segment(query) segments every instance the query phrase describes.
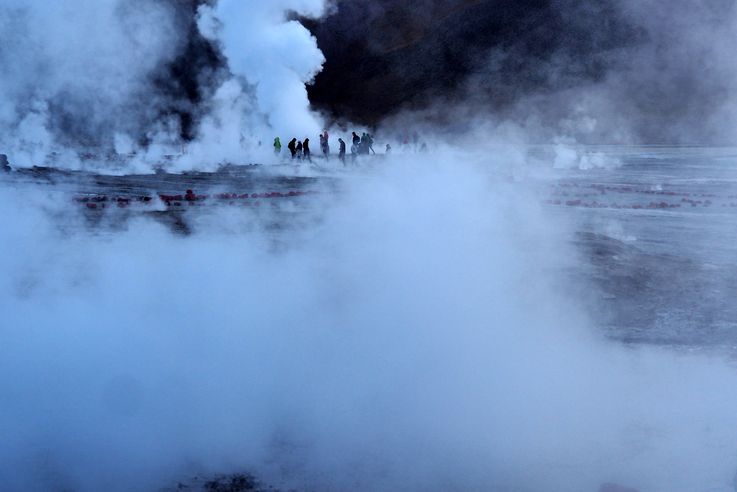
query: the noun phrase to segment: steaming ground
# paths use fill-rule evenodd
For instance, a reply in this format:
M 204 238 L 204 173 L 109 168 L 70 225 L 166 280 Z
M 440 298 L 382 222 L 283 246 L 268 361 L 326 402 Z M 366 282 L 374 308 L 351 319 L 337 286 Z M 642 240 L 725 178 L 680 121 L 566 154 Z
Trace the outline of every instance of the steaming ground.
M 286 490 L 402 490 L 595 491 L 604 482 L 617 482 L 646 491 L 733 491 L 737 460 L 737 369 L 732 366 L 734 250 L 730 240 L 737 192 L 730 171 L 737 160 L 729 151 L 656 149 L 597 150 L 585 163 L 620 161 L 616 169 L 532 169 L 515 169 L 466 156 L 399 156 L 368 169 L 297 176 L 260 168 L 230 169 L 233 174 L 112 178 L 57 173 L 13 174 L 0 177 L 0 239 L 5 246 L 0 262 L 0 484 L 7 490 L 161 490 L 193 477 L 248 471 L 267 484 Z M 309 193 L 252 206 L 215 202 L 174 212 L 163 207 L 92 210 L 72 200 L 79 193 L 183 192 L 187 187 L 203 193 L 297 190 Z

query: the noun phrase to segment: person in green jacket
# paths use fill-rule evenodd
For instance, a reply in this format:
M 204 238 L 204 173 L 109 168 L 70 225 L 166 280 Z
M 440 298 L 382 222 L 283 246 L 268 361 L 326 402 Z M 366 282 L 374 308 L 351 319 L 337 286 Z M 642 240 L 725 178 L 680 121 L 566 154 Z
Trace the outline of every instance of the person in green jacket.
M 279 155 L 281 153 L 282 145 L 279 137 L 276 137 L 274 140 L 274 145 L 273 143 L 275 155 Z

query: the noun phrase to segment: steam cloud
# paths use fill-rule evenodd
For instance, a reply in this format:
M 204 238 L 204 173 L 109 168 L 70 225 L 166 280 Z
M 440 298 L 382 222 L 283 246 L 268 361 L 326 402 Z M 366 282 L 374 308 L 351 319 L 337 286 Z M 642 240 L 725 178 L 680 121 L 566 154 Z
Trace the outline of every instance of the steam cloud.
M 498 127 L 515 123 L 528 140 L 549 142 L 630 143 L 732 143 L 736 119 L 734 51 L 737 13 L 731 0 L 670 3 L 622 0 L 593 4 L 569 0 L 524 3 L 439 1 L 413 3 L 411 7 L 380 0 L 366 3 L 343 0 L 330 9 L 324 0 L 263 2 L 143 0 L 76 1 L 52 6 L 33 0 L 7 0 L 0 8 L 0 61 L 6 69 L 0 80 L 0 147 L 16 167 L 44 165 L 112 171 L 145 170 L 164 165 L 172 169 L 211 169 L 225 162 L 269 161 L 263 144 L 275 135 L 314 136 L 324 124 L 311 109 L 304 86 L 320 72 L 324 59 L 313 36 L 295 18 L 300 17 L 314 32 L 331 59 L 312 90 L 313 102 L 330 113 L 330 120 L 380 124 L 388 131 L 425 121 L 463 131 L 490 121 Z M 405 32 L 395 24 L 405 19 Z
M 525 186 L 504 182 L 469 162 L 468 157 L 445 153 L 437 159 L 401 160 L 369 179 L 350 181 L 336 199 L 325 193 L 318 227 L 286 228 L 278 235 L 254 226 L 255 217 L 228 208 L 201 219 L 197 233 L 184 239 L 143 218 L 115 235 L 95 232 L 54 198 L 1 189 L 0 240 L 16 252 L 0 256 L 0 402 L 0 482 L 10 490 L 153 490 L 197 474 L 248 470 L 274 485 L 301 490 L 595 490 L 604 481 L 619 481 L 650 491 L 728 490 L 735 467 L 737 383 L 733 368 L 717 359 L 611 345 L 596 337 L 579 302 L 564 289 L 564 270 L 576 257 L 567 244 L 567 225 L 536 206 Z M 438 188 L 453 199 L 438 200 Z
M 320 69 L 323 58 L 309 32 L 297 22 L 287 20 L 287 11 L 306 16 L 320 16 L 326 6 L 323 1 L 242 2 L 223 0 L 213 4 L 162 0 L 131 1 L 127 0 L 80 1 L 51 6 L 43 2 L 11 0 L 0 5 L 0 63 L 9 68 L 0 80 L 0 145 L 16 167 L 48 164 L 64 167 L 81 167 L 80 154 L 139 154 L 134 163 L 144 170 L 161 163 L 164 155 L 179 155 L 186 143 L 186 154 L 172 165 L 173 169 L 211 168 L 225 162 L 242 162 L 244 155 L 258 155 L 258 143 L 264 133 L 311 134 L 322 129 L 317 117 L 310 112 L 304 84 Z M 110 168 L 116 164 L 103 160 L 83 163 L 85 167 Z
M 509 157 L 437 148 L 435 154 L 388 159 L 385 170 L 347 182 L 335 202 L 317 203 L 317 226 L 264 231 L 249 214 L 217 209 L 189 238 L 178 237 L 143 217 L 116 234 L 92 230 L 53 194 L 41 196 L 33 189 L 0 187 L 0 308 L 0 485 L 12 490 L 151 490 L 193 475 L 247 470 L 280 487 L 314 490 L 595 490 L 604 481 L 623 482 L 647 491 L 730 490 L 734 478 L 737 394 L 734 368 L 721 359 L 612 345 L 598 338 L 582 304 L 566 290 L 565 268 L 580 260 L 567 242 L 571 225 L 539 208 L 534 192 L 487 169 L 509 167 Z M 6 0 L 0 8 L 0 60 L 13 69 L 0 77 L 0 141 L 16 167 L 45 163 L 110 170 L 108 162 L 80 161 L 82 150 L 137 155 L 133 164 L 147 170 L 186 143 L 187 152 L 169 165 L 174 169 L 203 168 L 271 151 L 258 143 L 263 134 L 314 134 L 321 120 L 310 110 L 304 83 L 316 75 L 324 59 L 309 32 L 291 17 L 324 15 L 327 5 L 317 0 L 187 2 L 104 0 L 58 3 Z M 635 45 L 605 51 L 613 69 L 518 94 L 501 110 L 478 120 L 513 123 L 521 133 L 576 139 L 610 134 L 622 141 L 647 139 L 652 126 L 659 136 L 681 138 L 697 116 L 707 120 L 693 138 L 729 135 L 733 100 L 729 51 L 734 34 L 731 2 L 677 3 L 678 8 L 622 1 L 616 14 L 645 30 Z M 542 72 L 556 82 L 565 64 L 553 55 Z M 709 80 L 698 80 L 681 62 L 697 58 Z M 685 93 L 699 96 L 693 107 L 675 104 Z M 195 77 L 174 76 L 190 60 Z M 493 50 L 483 62 L 504 60 L 505 55 Z M 670 115 L 676 123 L 658 127 Z

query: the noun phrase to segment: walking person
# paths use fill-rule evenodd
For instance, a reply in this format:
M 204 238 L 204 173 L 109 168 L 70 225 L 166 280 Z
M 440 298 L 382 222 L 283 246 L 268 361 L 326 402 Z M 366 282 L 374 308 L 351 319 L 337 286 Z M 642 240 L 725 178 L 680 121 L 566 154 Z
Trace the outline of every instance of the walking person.
M 305 138 L 305 139 L 302 145 L 303 149 L 303 154 L 305 159 L 311 162 L 311 154 L 309 146 L 309 138 Z
M 320 135 L 321 150 L 322 150 L 324 157 L 325 155 L 326 160 L 329 160 L 329 135 L 327 130 L 325 130 L 323 134 Z
M 288 148 L 291 154 L 291 159 L 295 159 L 297 151 L 296 140 L 296 138 L 293 138 L 288 144 Z
M 339 158 L 345 167 L 346 144 L 341 138 L 338 139 L 339 143 Z
M 360 137 L 357 143 L 355 138 L 354 136 L 352 147 L 351 145 L 352 163 L 354 163 L 355 164 L 360 147 Z
M 360 138 L 359 153 L 368 155 L 370 152 L 369 136 L 368 133 L 364 132 Z
M 274 140 L 274 145 L 273 143 L 275 155 L 279 156 L 281 152 L 282 148 L 282 145 L 280 141 L 280 139 L 277 135 Z

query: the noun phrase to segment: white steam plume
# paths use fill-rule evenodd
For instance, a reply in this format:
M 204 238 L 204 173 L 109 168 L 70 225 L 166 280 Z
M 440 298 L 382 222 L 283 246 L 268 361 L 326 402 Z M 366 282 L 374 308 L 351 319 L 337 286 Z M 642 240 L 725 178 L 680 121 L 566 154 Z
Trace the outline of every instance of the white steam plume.
M 215 101 L 215 111 L 203 121 L 197 140 L 188 146 L 187 154 L 180 161 L 180 167 L 188 168 L 208 163 L 216 165 L 228 162 L 243 162 L 244 154 L 262 161 L 272 159 L 271 138 L 281 135 L 285 145 L 290 137 L 302 138 L 318 134 L 322 129 L 322 124 L 317 115 L 311 111 L 305 86 L 321 69 L 324 58 L 313 37 L 305 27 L 295 20 L 287 20 L 287 13 L 310 17 L 320 17 L 327 7 L 325 0 L 283 0 L 270 2 L 235 0 L 220 0 L 212 6 L 203 3 L 198 12 L 198 26 L 203 36 L 217 43 L 221 47 L 233 76 L 218 90 Z
M 176 3 L 159 0 L 100 0 L 76 0 L 62 4 L 28 0 L 9 0 L 0 5 L 0 61 L 6 69 L 0 79 L 0 152 L 8 154 L 12 166 L 52 165 L 59 167 L 89 167 L 104 171 L 114 166 L 103 158 L 112 153 L 136 153 L 134 160 L 115 171 L 150 170 L 162 163 L 162 156 L 185 154 L 169 165 L 174 169 L 212 168 L 225 162 L 241 163 L 263 156 L 257 142 L 277 134 L 303 137 L 321 131 L 319 119 L 309 109 L 305 86 L 320 69 L 324 60 L 313 37 L 298 22 L 288 20 L 288 15 L 320 16 L 327 5 L 323 0 L 288 0 L 273 2 L 223 0 L 213 5 L 202 4 L 197 21 L 202 35 L 216 43 L 227 59 L 229 78 L 203 79 L 197 66 L 185 67 L 200 84 L 211 84 L 206 93 L 212 94 L 197 106 L 177 99 L 154 83 L 169 63 L 182 54 L 189 33 Z M 195 141 L 188 145 L 182 140 L 180 122 L 167 112 L 181 106 L 196 119 Z M 100 155 L 100 160 L 80 160 L 79 155 L 89 152 Z
M 66 134 L 83 141 L 102 133 L 112 138 L 118 133 L 133 133 L 154 116 L 159 102 L 151 97 L 152 89 L 147 78 L 154 69 L 170 60 L 175 55 L 181 39 L 175 28 L 171 9 L 164 4 L 151 1 L 133 2 L 122 0 L 77 0 L 70 2 L 46 2 L 34 0 L 7 0 L 0 7 L 0 61 L 4 68 L 0 81 L 0 150 L 8 154 L 14 166 L 46 165 L 48 156 L 55 152 L 63 154 L 55 159 L 60 167 L 78 167 L 79 163 L 74 151 L 77 146 L 84 148 L 85 142 L 65 141 Z
M 204 35 L 221 42 L 231 70 L 236 76 L 243 77 L 254 89 L 259 110 L 275 131 L 301 137 L 318 133 L 322 129 L 321 124 L 310 110 L 305 83 L 310 82 L 321 68 L 324 58 L 317 46 L 316 41 L 306 28 L 296 21 L 285 21 L 287 11 L 304 16 L 319 17 L 325 12 L 326 0 L 284 0 L 268 2 L 233 0 L 219 0 L 214 7 L 204 6 L 200 7 L 200 25 Z

